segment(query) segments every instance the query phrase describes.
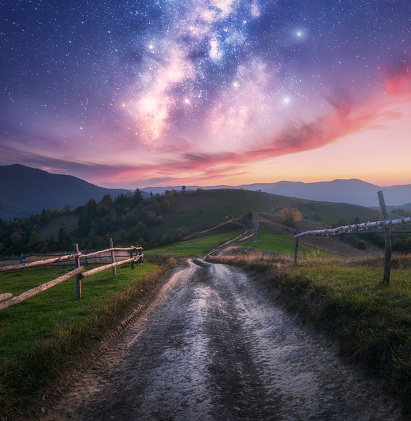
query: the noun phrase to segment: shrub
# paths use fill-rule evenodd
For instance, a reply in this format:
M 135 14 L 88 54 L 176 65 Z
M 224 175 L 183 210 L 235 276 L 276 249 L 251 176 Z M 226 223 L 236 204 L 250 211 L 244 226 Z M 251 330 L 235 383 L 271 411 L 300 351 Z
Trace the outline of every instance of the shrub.
M 295 227 L 298 223 L 301 220 L 302 216 L 301 212 L 297 209 L 293 208 L 283 208 L 281 212 L 281 217 L 283 221 L 284 224 L 291 227 Z

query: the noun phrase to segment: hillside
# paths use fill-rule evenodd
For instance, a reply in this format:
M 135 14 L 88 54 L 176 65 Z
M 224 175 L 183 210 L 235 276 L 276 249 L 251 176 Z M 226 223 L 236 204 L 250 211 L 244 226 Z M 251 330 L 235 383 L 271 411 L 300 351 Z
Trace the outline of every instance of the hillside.
M 384 194 L 385 200 L 387 205 L 398 207 L 406 203 L 409 203 L 411 199 L 411 184 L 386 187 L 382 187 L 356 179 L 346 179 L 320 182 L 309 183 L 282 181 L 274 183 L 262 183 L 246 184 L 239 186 L 225 186 L 203 187 L 204 190 L 225 188 L 232 189 L 242 189 L 255 191 L 260 190 L 267 193 L 278 195 L 300 198 L 309 200 L 355 204 L 361 206 L 379 206 L 377 192 L 381 190 Z M 174 188 L 180 191 L 181 187 L 147 187 L 142 190 L 155 193 Z M 187 190 L 196 190 L 199 186 L 187 186 Z
M 122 189 L 110 189 L 97 186 L 70 175 L 65 175 L 53 174 L 37 169 L 30 168 L 19 164 L 5 166 L 0 166 L 0 218 L 5 221 L 13 219 L 15 217 L 23 217 L 39 213 L 44 209 L 53 208 L 57 207 L 62 208 L 66 205 L 70 205 L 73 208 L 82 205 L 92 198 L 98 201 L 106 194 L 110 194 L 113 198 L 129 191 Z
M 96 249 L 107 246 L 109 236 L 119 245 L 140 244 L 146 249 L 150 249 L 171 244 L 213 227 L 223 225 L 222 229 L 230 227 L 224 223 L 233 218 L 244 216 L 251 221 L 251 213 L 279 215 L 284 207 L 298 208 L 302 214 L 303 222 L 311 222 L 320 228 L 381 219 L 378 210 L 354 205 L 312 201 L 254 191 L 235 189 L 218 189 L 179 192 L 171 190 L 164 195 L 157 194 L 144 199 L 137 190 L 134 195 L 119 195 L 113 199 L 109 195 L 99 202 L 91 200 L 72 211 L 47 211 L 20 220 L 7 222 L 0 226 L 0 253 L 7 255 L 32 252 L 49 252 L 65 250 L 71 250 L 73 244 L 79 244 L 80 248 Z

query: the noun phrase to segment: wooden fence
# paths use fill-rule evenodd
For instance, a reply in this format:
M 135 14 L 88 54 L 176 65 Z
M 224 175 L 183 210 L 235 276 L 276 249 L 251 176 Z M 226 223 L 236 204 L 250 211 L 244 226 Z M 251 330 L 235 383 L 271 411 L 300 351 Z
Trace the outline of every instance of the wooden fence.
M 392 226 L 411 223 L 411 217 L 406 217 L 390 221 L 382 191 L 379 191 L 378 194 L 381 210 L 384 217 L 384 221 L 371 222 L 342 226 L 332 229 L 328 229 L 308 231 L 299 233 L 297 226 L 294 237 L 296 240 L 294 258 L 294 263 L 297 263 L 298 248 L 299 238 L 308 235 L 319 236 L 347 235 L 352 234 L 383 233 L 385 234 L 385 252 L 384 275 L 383 282 L 389 285 L 391 266 L 391 233 L 398 233 L 411 232 L 411 231 L 392 231 Z
M 112 268 L 113 272 L 113 276 L 116 275 L 116 267 L 126 263 L 131 263 L 131 268 L 134 269 L 134 263 L 143 262 L 144 256 L 142 247 L 138 246 L 133 246 L 126 248 L 117 248 L 113 247 L 112 239 L 110 239 L 110 248 L 90 253 L 84 253 L 80 252 L 76 243 L 74 253 L 37 261 L 0 267 L 0 272 L 26 269 L 38 266 L 50 265 L 56 262 L 66 261 L 74 259 L 75 265 L 75 269 L 62 276 L 31 289 L 15 297 L 10 293 L 0 294 L 0 310 L 7 308 L 27 299 L 73 277 L 76 277 L 76 298 L 81 299 L 81 279 L 90 276 L 108 269 Z M 81 264 L 81 259 L 86 259 L 101 255 L 105 256 L 109 255 L 111 262 L 102 266 L 86 271 Z M 127 252 L 128 258 L 117 261 L 115 252 Z

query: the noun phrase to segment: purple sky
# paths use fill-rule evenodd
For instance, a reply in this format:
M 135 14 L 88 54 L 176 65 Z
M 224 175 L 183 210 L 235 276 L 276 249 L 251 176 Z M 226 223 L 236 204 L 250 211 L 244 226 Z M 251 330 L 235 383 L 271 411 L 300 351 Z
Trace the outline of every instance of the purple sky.
M 197 184 L 204 185 L 272 182 L 283 180 L 317 181 L 338 178 L 359 178 L 382 185 L 411 183 L 411 172 L 409 162 L 411 123 L 411 78 L 410 73 L 411 41 L 411 2 L 407 0 L 377 1 L 259 0 L 79 1 L 22 1 L 0 1 L 0 82 L 0 165 L 19 163 L 57 173 L 71 174 L 100 185 L 132 188 L 161 185 Z

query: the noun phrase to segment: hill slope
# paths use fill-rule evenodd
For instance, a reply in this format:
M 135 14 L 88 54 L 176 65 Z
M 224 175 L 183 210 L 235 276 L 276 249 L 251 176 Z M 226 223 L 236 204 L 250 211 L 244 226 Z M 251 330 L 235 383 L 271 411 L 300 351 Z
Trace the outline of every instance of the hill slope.
M 42 209 L 53 208 L 57 207 L 62 208 L 66 205 L 70 205 L 74 208 L 83 204 L 93 197 L 98 201 L 106 194 L 110 194 L 113 198 L 122 193 L 126 193 L 129 191 L 122 189 L 111 189 L 99 187 L 73 176 L 52 174 L 42 170 L 30 168 L 19 164 L 5 166 L 0 166 L 0 218 L 6 221 L 18 217 L 22 217 L 37 213 L 41 213 Z
M 202 189 L 231 188 L 253 190 L 259 190 L 268 193 L 311 200 L 354 204 L 367 207 L 374 206 L 379 207 L 377 192 L 381 190 L 383 191 L 385 199 L 387 205 L 396 206 L 402 205 L 411 201 L 411 184 L 386 187 L 382 187 L 356 179 L 343 180 L 337 180 L 311 183 L 283 181 L 274 183 L 257 183 L 238 186 L 234 187 L 226 186 L 202 187 Z M 153 193 L 162 192 L 167 189 L 173 189 L 180 190 L 182 187 L 166 187 L 162 188 L 154 187 L 146 187 L 144 191 L 152 191 Z M 186 186 L 190 190 L 196 190 L 199 186 Z

